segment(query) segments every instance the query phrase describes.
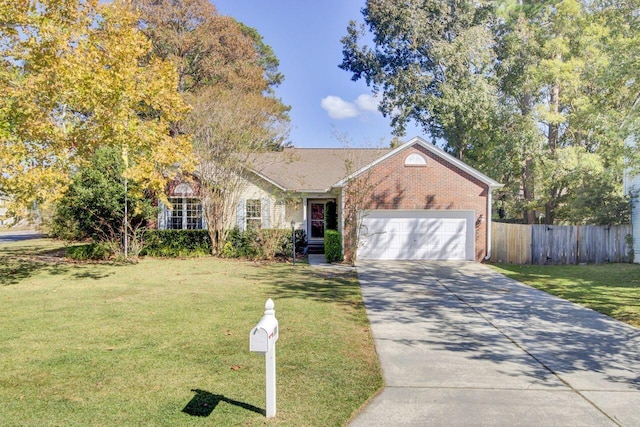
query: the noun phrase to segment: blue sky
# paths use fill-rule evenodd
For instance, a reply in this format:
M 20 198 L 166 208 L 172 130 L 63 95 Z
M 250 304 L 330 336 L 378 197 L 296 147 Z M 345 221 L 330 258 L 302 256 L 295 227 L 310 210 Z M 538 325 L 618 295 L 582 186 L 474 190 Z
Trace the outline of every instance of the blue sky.
M 342 47 L 340 40 L 345 34 L 349 20 L 362 21 L 361 8 L 365 5 L 365 0 L 322 0 L 318 1 L 300 0 L 211 0 L 221 15 L 229 15 L 249 26 L 256 28 L 263 37 L 266 44 L 271 46 L 280 61 L 280 71 L 286 76 L 283 84 L 277 88 L 276 93 L 284 102 L 292 107 L 290 141 L 297 147 L 344 147 L 344 142 L 335 137 L 336 133 L 345 135 L 352 146 L 371 146 L 388 145 L 392 138 L 389 119 L 382 116 L 376 109 L 377 105 L 371 91 L 363 81 L 353 82 L 349 73 L 338 68 L 342 60 Z M 418 134 L 416 128 L 408 125 L 406 140 Z

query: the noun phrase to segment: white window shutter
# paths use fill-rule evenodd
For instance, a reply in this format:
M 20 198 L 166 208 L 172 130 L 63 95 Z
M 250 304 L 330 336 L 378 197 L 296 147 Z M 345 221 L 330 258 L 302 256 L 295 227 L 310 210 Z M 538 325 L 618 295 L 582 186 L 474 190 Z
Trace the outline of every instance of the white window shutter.
M 245 218 L 246 218 L 245 199 L 240 199 L 237 206 L 236 215 L 236 223 L 240 231 L 245 231 L 246 227 L 246 223 Z
M 267 198 L 263 198 L 261 201 L 261 215 L 262 219 L 261 224 L 263 229 L 267 229 L 271 228 L 270 207 L 270 200 Z
M 206 220 L 206 216 L 204 212 L 204 206 L 200 205 L 200 213 L 202 220 L 202 229 L 208 229 L 208 224 Z
M 167 207 L 160 201 L 158 201 L 158 224 L 157 226 L 159 230 L 165 230 L 167 227 L 166 221 L 167 217 Z

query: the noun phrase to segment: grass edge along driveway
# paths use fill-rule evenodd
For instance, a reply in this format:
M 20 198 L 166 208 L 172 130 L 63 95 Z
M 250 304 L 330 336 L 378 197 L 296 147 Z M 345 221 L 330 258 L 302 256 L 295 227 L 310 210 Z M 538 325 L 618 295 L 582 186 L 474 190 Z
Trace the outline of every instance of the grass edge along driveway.
M 47 239 L 0 245 L 0 410 L 0 418 L 4 426 L 21 425 L 196 425 L 342 425 L 383 384 L 356 276 L 317 271 L 303 264 L 264 264 L 204 258 L 184 259 L 144 259 L 136 264 L 79 264 L 56 261 L 50 254 L 62 245 Z M 265 420 L 264 357 L 248 352 L 248 333 L 262 315 L 266 298 L 273 298 L 281 332 L 277 347 L 277 418 Z
M 548 265 L 544 266 L 534 265 L 490 264 L 490 266 L 500 273 L 533 287 L 592 309 L 636 327 L 640 327 L 640 265 L 636 264 L 617 263 L 613 264 L 579 265 Z

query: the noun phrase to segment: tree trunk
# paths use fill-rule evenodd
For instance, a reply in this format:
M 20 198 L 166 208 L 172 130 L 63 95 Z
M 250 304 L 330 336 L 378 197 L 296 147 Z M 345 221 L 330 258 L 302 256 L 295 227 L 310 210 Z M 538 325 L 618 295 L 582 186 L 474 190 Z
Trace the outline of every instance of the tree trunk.
M 550 199 L 545 205 L 545 224 L 552 225 L 555 219 L 555 210 L 557 202 L 557 199 L 559 192 L 557 189 L 553 188 L 550 193 Z
M 535 196 L 535 189 L 533 176 L 532 171 L 533 159 L 530 157 L 526 159 L 525 164 L 523 171 L 523 193 L 525 202 L 529 205 L 534 200 Z M 523 212 L 523 219 L 526 224 L 534 224 L 536 221 L 535 210 L 526 207 Z
M 548 144 L 549 150 L 552 155 L 555 153 L 557 147 L 559 136 L 559 125 L 553 121 L 551 121 L 548 126 Z M 550 110 L 555 116 L 559 111 L 559 102 L 560 88 L 558 83 L 555 83 L 551 89 L 550 100 Z
M 526 147 L 524 147 L 524 153 L 526 157 L 523 172 L 523 179 L 522 184 L 524 200 L 529 207 L 535 199 L 535 179 L 533 175 L 533 167 L 534 161 L 532 153 L 527 153 Z M 525 93 L 522 100 L 521 109 L 523 117 L 526 117 L 530 115 L 532 110 L 532 95 L 529 93 Z M 527 207 L 523 211 L 523 219 L 526 224 L 536 224 L 536 217 L 535 210 Z
M 558 145 L 559 135 L 559 124 L 555 122 L 555 116 L 554 119 L 550 121 L 548 129 L 548 148 L 551 157 L 554 157 Z M 552 187 L 549 195 L 549 199 L 545 204 L 545 224 L 553 224 L 555 215 L 555 210 L 558 194 L 556 188 Z M 550 111 L 556 116 L 559 111 L 559 107 L 560 87 L 558 82 L 555 82 L 551 89 L 550 96 Z

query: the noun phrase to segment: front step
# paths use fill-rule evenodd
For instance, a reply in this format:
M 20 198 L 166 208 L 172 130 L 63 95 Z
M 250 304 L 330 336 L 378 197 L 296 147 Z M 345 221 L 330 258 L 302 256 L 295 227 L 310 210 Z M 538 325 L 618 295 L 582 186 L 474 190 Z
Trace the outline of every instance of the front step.
M 310 243 L 307 247 L 307 254 L 324 254 L 324 244 L 322 243 Z

